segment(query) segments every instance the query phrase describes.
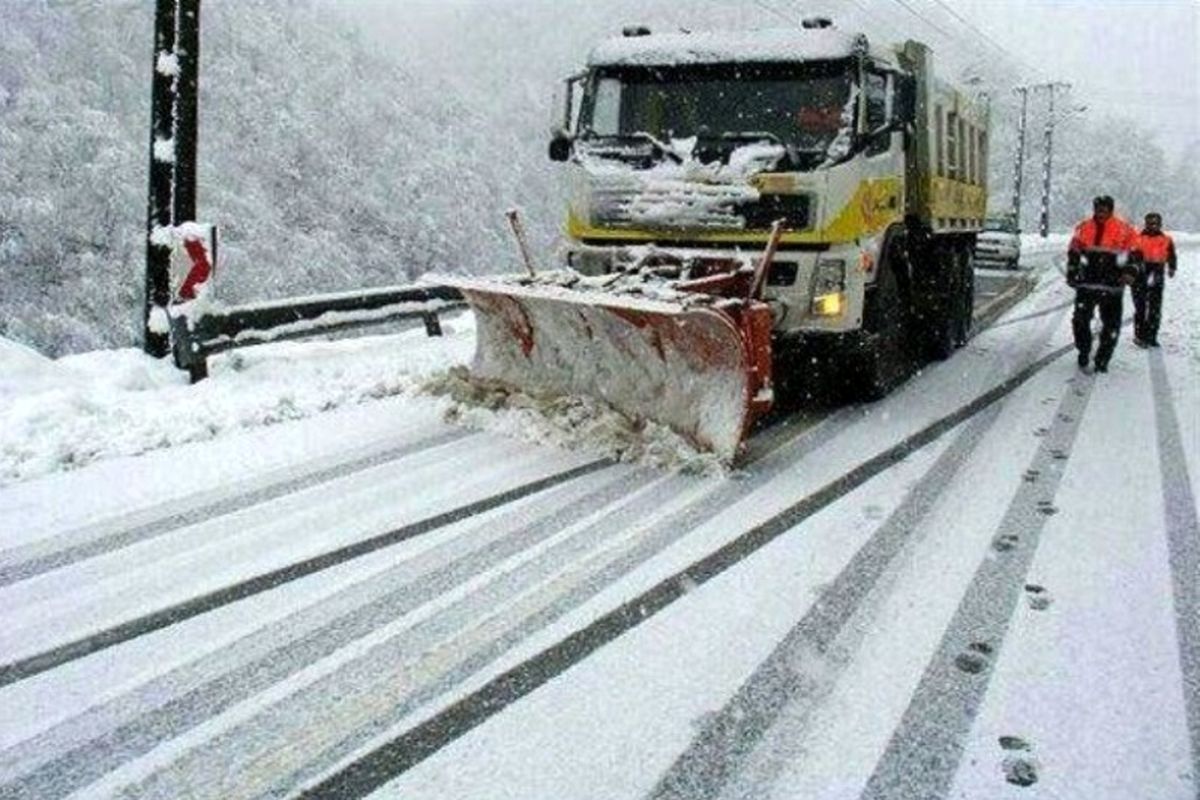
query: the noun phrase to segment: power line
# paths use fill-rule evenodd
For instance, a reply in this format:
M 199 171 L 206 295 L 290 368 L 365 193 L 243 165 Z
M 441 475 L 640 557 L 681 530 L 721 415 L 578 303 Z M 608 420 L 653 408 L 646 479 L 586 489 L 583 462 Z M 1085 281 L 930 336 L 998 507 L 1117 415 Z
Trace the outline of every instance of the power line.
M 768 5 L 762 0 L 754 0 L 755 4 L 769 13 L 781 19 L 790 23 L 795 22 L 792 18 L 787 16 L 781 11 L 778 9 Z
M 1029 64 L 1006 48 L 985 32 L 960 14 L 943 0 L 932 0 L 958 21 L 992 46 L 1016 65 L 1031 73 L 1035 73 L 1038 71 L 1032 68 Z
M 947 37 L 952 41 L 957 40 L 956 36 L 927 18 L 905 0 L 893 0 L 893 2 L 901 6 L 914 16 L 936 31 Z
M 970 57 L 976 55 L 961 41 L 961 37 L 947 30 L 930 19 L 906 0 L 893 0 L 893 2 L 928 27 L 945 37 L 945 42 L 948 47 L 958 50 L 960 54 Z M 860 8 L 864 7 L 855 0 L 851 0 Z
M 956 20 L 992 47 L 1014 66 L 1036 75 L 1037 71 L 946 4 L 943 0 L 933 0 Z M 961 36 L 936 23 L 906 0 L 891 0 L 925 25 L 945 37 L 949 46 L 958 50 L 965 55 L 976 55 L 961 40 Z M 893 24 L 875 12 L 859 0 L 847 0 L 869 19 L 876 22 L 891 36 L 904 38 L 903 33 Z M 784 18 L 777 9 L 769 7 L 761 0 L 754 0 L 757 5 L 775 15 Z
M 869 19 L 873 19 L 881 25 L 885 29 L 888 34 L 902 38 L 899 30 L 877 15 L 861 2 L 858 0 L 848 0 L 855 6 Z

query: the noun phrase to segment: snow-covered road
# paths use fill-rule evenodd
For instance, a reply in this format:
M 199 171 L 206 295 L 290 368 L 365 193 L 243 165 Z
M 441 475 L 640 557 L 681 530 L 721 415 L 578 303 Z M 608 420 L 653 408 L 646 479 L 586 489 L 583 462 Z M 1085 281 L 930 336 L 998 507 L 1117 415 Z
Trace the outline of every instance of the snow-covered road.
M 205 408 L 185 414 L 186 443 L 150 450 L 151 427 L 130 422 L 136 444 L 75 470 L 9 484 L 0 494 L 0 797 L 250 797 L 291 795 L 456 798 L 773 797 L 1192 798 L 1200 784 L 1200 541 L 1195 504 L 1200 484 L 1200 256 L 1185 248 L 1179 279 L 1168 287 L 1162 350 L 1135 350 L 1125 334 L 1109 375 L 1080 375 L 1068 355 L 1070 295 L 1048 270 L 1041 286 L 948 361 L 928 368 L 883 402 L 781 422 L 755 439 L 750 462 L 734 474 L 684 474 L 615 461 L 601 453 L 541 447 L 502 434 L 522 424 L 510 418 L 478 431 L 445 422 L 446 401 L 411 394 L 415 378 L 395 380 L 368 402 L 328 345 L 274 345 L 251 352 L 201 390 Z M 224 398 L 219 387 L 265 380 L 341 386 L 337 410 L 235 434 L 256 401 Z M 430 363 L 469 354 L 469 326 L 463 336 L 362 345 L 367 356 Z M 119 425 L 129 404 L 95 401 L 88 418 Z M 48 453 L 11 461 L 19 474 L 37 474 Z M 86 390 L 56 388 L 58 402 L 78 408 Z M 319 410 L 324 400 L 297 392 L 292 406 Z M 180 403 L 188 387 L 165 386 Z

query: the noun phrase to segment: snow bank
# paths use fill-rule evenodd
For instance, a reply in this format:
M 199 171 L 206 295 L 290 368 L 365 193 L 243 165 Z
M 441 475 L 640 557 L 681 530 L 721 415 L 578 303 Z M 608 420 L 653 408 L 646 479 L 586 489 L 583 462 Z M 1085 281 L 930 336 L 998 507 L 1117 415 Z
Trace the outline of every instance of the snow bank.
M 6 341 L 0 349 L 0 365 L 5 379 L 0 384 L 0 485 L 77 467 L 110 457 L 132 455 L 304 417 L 399 394 L 418 394 L 426 376 L 469 358 L 473 349 L 473 328 L 468 317 L 443 323 L 447 336 L 428 340 L 422 328 L 398 334 L 327 342 L 279 343 L 238 351 L 211 360 L 211 379 L 191 387 L 184 372 L 135 350 L 98 351 L 50 361 Z
M 85 466 L 98 461 L 208 440 L 400 395 L 413 404 L 425 404 L 451 422 L 528 441 L 681 471 L 711 473 L 721 471 L 717 458 L 699 453 L 666 427 L 638 424 L 599 403 L 578 398 L 539 399 L 512 391 L 502 391 L 467 377 L 465 366 L 475 353 L 474 315 L 465 314 L 442 319 L 444 337 L 428 338 L 421 326 L 402 333 L 323 342 L 279 342 L 231 352 L 210 360 L 210 378 L 194 386 L 168 361 L 156 360 L 135 349 L 99 351 L 52 360 L 15 343 L 0 338 L 0 486 Z
M 0 338 L 0 403 L 6 404 L 11 399 L 21 394 L 36 391 L 42 388 L 52 386 L 62 380 L 62 374 L 53 361 L 25 346 L 4 338 Z

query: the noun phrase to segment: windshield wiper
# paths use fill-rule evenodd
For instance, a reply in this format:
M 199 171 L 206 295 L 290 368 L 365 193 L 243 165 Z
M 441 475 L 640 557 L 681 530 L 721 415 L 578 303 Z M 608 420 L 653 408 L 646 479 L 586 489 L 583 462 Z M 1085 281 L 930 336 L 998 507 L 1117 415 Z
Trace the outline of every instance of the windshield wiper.
M 676 153 L 666 144 L 648 132 L 640 131 L 616 134 L 600 134 L 590 131 L 583 138 L 607 139 L 620 142 L 627 141 L 638 141 L 647 143 L 652 147 L 653 151 L 666 157 L 678 164 L 683 164 L 683 158 Z
M 768 131 L 758 131 L 738 132 L 728 131 L 720 134 L 719 138 L 734 141 L 765 141 L 782 146 L 786 146 L 782 139 L 777 135 Z
M 799 165 L 801 161 L 801 155 L 811 155 L 810 151 L 799 149 L 795 144 L 784 142 L 780 136 L 768 131 L 756 131 L 738 132 L 728 131 L 720 134 L 719 138 L 726 141 L 735 142 L 768 142 L 783 147 L 785 152 L 787 162 L 792 165 Z

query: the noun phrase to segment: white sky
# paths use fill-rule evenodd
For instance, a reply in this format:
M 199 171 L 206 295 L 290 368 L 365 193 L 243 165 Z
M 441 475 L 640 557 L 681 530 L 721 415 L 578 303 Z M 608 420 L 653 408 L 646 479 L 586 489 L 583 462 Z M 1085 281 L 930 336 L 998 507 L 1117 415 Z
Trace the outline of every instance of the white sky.
M 1019 58 L 1042 74 L 1043 79 L 1065 80 L 1075 84 L 1075 98 L 1097 112 L 1114 111 L 1134 116 L 1154 128 L 1171 151 L 1177 151 L 1190 142 L 1200 141 L 1200 3 L 1196 0 L 946 0 L 948 4 Z M 939 18 L 948 26 L 957 22 L 946 13 Z M 936 3 L 914 0 L 939 12 Z

